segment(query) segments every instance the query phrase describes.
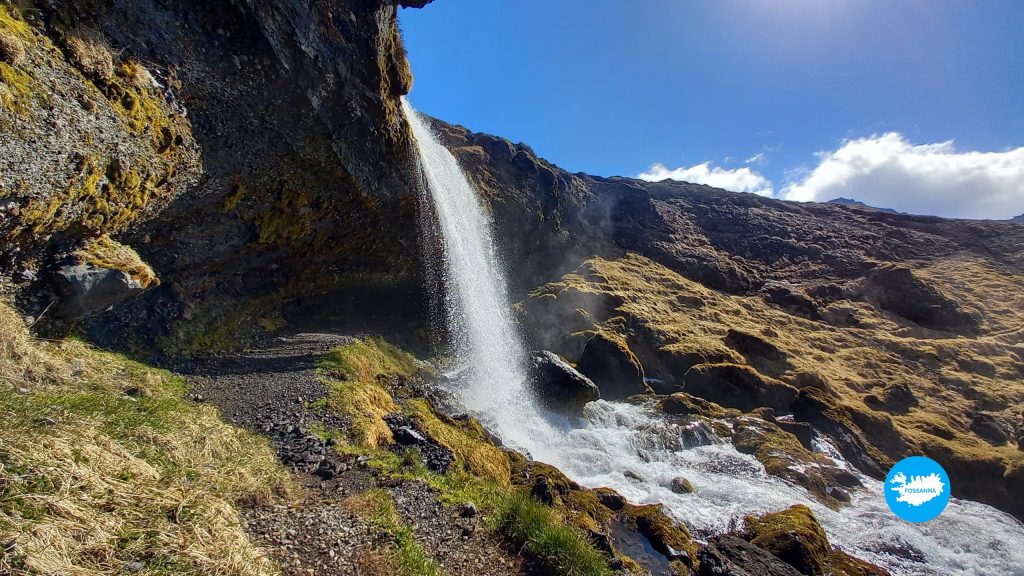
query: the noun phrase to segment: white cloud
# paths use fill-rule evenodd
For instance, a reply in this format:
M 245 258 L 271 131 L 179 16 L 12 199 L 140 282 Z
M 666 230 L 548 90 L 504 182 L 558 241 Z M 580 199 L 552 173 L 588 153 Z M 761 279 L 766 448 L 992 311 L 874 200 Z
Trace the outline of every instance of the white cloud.
M 789 200 L 808 201 L 825 201 L 840 197 L 853 198 L 873 206 L 890 208 L 911 213 L 932 214 L 946 217 L 1003 219 L 1024 213 L 1024 147 L 1002 152 L 957 152 L 953 141 L 914 145 L 897 132 L 844 141 L 837 151 L 818 153 L 820 163 L 797 180 L 790 182 L 780 190 L 779 197 Z
M 765 161 L 766 157 L 764 152 L 759 152 L 750 157 L 745 160 L 745 164 L 760 164 Z
M 707 185 L 737 192 L 748 192 L 764 196 L 772 196 L 774 192 L 771 181 L 747 167 L 731 170 L 711 165 L 709 161 L 689 167 L 682 167 L 671 169 L 659 163 L 654 164 L 645 172 L 637 176 L 640 180 L 657 181 L 669 179 Z

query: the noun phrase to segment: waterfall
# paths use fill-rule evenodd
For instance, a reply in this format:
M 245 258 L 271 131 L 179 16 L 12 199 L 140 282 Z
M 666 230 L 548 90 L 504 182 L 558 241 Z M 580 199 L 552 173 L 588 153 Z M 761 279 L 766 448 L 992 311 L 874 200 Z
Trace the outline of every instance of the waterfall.
M 531 439 L 522 425 L 526 422 L 541 420 L 538 408 L 527 386 L 526 355 L 513 319 L 500 262 L 492 236 L 489 217 L 476 192 L 451 152 L 441 144 L 426 121 L 403 98 L 403 108 L 418 145 L 421 171 L 441 235 L 442 242 L 447 324 L 451 335 L 456 371 L 462 370 L 458 385 L 453 391 L 464 408 L 486 423 L 513 446 L 527 451 Z
M 668 420 L 650 405 L 600 401 L 587 404 L 583 419 L 573 425 L 537 406 L 527 385 L 526 355 L 516 329 L 486 211 L 454 156 L 442 145 L 425 120 L 403 99 L 403 108 L 418 144 L 421 168 L 431 206 L 436 215 L 442 247 L 446 320 L 454 347 L 453 391 L 459 403 L 511 446 L 555 466 L 586 487 L 611 486 L 635 503 L 663 503 L 671 513 L 701 536 L 726 531 L 730 522 L 745 515 L 779 510 L 799 502 L 810 506 L 824 527 L 833 545 L 889 568 L 894 576 L 925 576 L 945 574 L 1024 576 L 1024 527 L 1016 519 L 985 505 L 953 498 L 943 516 L 918 526 L 898 519 L 885 508 L 882 483 L 858 474 L 866 486 L 853 494 L 853 503 L 835 511 L 812 499 L 806 490 L 771 475 L 752 456 L 739 453 L 730 442 L 691 443 L 692 431 Z M 677 494 L 669 488 L 672 478 L 683 475 L 697 486 L 693 494 Z M 848 466 L 825 444 L 820 451 L 833 454 L 837 466 Z

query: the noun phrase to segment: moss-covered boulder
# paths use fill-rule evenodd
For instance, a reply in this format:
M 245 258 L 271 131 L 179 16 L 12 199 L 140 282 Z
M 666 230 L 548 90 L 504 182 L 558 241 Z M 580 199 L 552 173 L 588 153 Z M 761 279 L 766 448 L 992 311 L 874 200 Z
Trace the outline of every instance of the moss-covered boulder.
M 639 361 L 629 348 L 624 339 L 603 333 L 598 333 L 587 341 L 577 366 L 578 370 L 595 382 L 600 390 L 603 398 L 611 400 L 621 399 L 634 395 L 651 392 L 644 381 L 644 373 Z
M 746 516 L 744 520 L 745 526 L 744 537 L 753 544 L 767 551 L 795 568 L 802 574 L 813 576 L 824 576 L 827 572 L 831 550 L 826 534 L 809 508 L 798 504 L 786 510 L 759 516 Z
M 761 374 L 749 366 L 728 363 L 706 364 L 697 365 L 689 369 L 684 376 L 684 391 L 692 395 L 712 401 L 724 406 L 747 411 L 762 407 L 788 410 L 797 395 L 797 390 L 787 384 Z

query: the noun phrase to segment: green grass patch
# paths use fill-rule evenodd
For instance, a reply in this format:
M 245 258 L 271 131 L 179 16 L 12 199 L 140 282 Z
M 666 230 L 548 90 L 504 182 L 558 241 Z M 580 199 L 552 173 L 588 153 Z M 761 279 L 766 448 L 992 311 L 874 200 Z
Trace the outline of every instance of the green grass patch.
M 392 546 L 392 558 L 401 576 L 443 576 L 444 572 L 434 559 L 417 543 L 413 529 L 403 522 L 389 493 L 382 489 L 371 489 L 350 500 L 357 512 L 373 525 L 390 534 L 394 539 Z
M 540 560 L 551 574 L 566 576 L 604 576 L 612 574 L 604 558 L 590 543 L 582 533 L 565 524 L 554 512 L 527 494 L 515 493 L 504 498 L 496 511 L 494 522 L 504 534 Z

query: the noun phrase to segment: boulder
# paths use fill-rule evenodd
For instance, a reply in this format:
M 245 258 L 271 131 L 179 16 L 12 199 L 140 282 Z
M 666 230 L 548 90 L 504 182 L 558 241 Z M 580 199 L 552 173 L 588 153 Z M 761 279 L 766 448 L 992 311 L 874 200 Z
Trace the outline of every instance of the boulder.
M 758 516 L 748 516 L 744 518 L 745 527 L 743 535 L 746 540 L 770 553 L 793 567 L 802 574 L 813 576 L 823 576 L 829 571 L 831 547 L 824 531 L 808 507 L 799 504 L 782 511 Z
M 726 407 L 749 411 L 762 407 L 767 407 L 787 411 L 797 395 L 797 390 L 782 382 L 763 376 L 748 366 L 726 363 L 717 364 L 700 364 L 693 367 L 684 375 L 684 391 L 691 395 L 706 399 Z
M 675 477 L 670 484 L 670 488 L 674 493 L 681 494 L 688 494 L 694 492 L 695 489 L 692 483 L 686 477 Z
M 667 414 L 677 416 L 686 416 L 690 415 L 713 419 L 718 418 L 723 418 L 730 414 L 730 411 L 723 408 L 717 404 L 691 395 L 686 393 L 678 393 L 665 397 L 660 403 L 661 410 Z M 733 415 L 737 414 L 736 411 L 732 411 Z
M 545 405 L 552 409 L 574 413 L 580 413 L 585 404 L 601 398 L 600 390 L 591 380 L 573 368 L 559 356 L 550 351 L 543 350 L 530 353 L 530 377 L 532 386 Z
M 97 267 L 89 264 L 75 264 L 61 267 L 54 275 L 55 289 L 60 299 L 52 313 L 65 322 L 72 322 L 105 311 L 116 304 L 139 294 L 145 289 L 141 282 L 123 271 Z
M 701 548 L 698 554 L 699 566 L 698 576 L 800 576 L 799 572 L 766 551 L 734 535 L 722 534 L 711 538 L 706 545 Z
M 613 339 L 598 333 L 587 341 L 577 366 L 579 371 L 591 379 L 598 387 L 603 398 L 610 400 L 622 399 L 637 394 L 649 393 L 650 390 L 644 380 L 644 373 L 639 361 L 624 342 Z

